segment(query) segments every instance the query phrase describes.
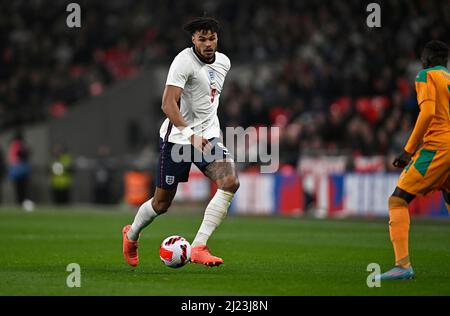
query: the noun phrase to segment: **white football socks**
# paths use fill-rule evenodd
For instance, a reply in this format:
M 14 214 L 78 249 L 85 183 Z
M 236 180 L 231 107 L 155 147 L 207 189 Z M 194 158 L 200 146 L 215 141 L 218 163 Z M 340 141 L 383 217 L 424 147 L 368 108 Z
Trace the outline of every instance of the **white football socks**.
M 133 241 L 138 240 L 140 232 L 146 227 L 159 215 L 154 210 L 152 206 L 152 202 L 153 198 L 152 198 L 141 205 L 135 217 L 130 229 L 127 234 L 128 239 Z
M 192 247 L 198 247 L 196 246 L 206 245 L 207 241 L 216 228 L 217 228 L 225 217 L 234 195 L 234 193 L 227 192 L 222 190 L 218 189 L 213 198 L 212 198 L 205 211 L 203 221 L 195 238 L 192 244 Z

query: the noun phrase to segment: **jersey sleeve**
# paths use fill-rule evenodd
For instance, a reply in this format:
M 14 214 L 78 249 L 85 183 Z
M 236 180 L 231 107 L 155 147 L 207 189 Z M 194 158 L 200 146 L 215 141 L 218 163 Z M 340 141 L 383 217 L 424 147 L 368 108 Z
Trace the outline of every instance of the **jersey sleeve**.
M 419 144 L 422 140 L 427 131 L 430 124 L 435 114 L 435 102 L 429 100 L 425 100 L 422 104 L 421 109 L 414 128 L 408 141 L 404 149 L 407 153 L 413 154 L 416 150 Z
M 185 85 L 189 79 L 192 74 L 192 66 L 190 62 L 184 58 L 180 57 L 182 56 L 177 56 L 173 61 L 170 67 L 166 81 L 166 85 L 171 85 L 179 87 L 184 89 Z
M 415 85 L 416 86 L 417 100 L 420 107 L 424 101 L 430 101 L 435 102 L 436 100 L 436 89 L 434 81 L 430 73 L 424 70 L 423 70 L 417 75 Z
M 422 140 L 435 114 L 436 98 L 436 89 L 434 81 L 431 75 L 425 71 L 421 71 L 417 76 L 416 83 L 417 100 L 420 108 L 420 112 L 412 133 L 404 149 L 407 153 L 413 154 Z
M 227 72 L 231 69 L 231 63 L 230 59 L 226 56 L 225 55 L 226 58 Z

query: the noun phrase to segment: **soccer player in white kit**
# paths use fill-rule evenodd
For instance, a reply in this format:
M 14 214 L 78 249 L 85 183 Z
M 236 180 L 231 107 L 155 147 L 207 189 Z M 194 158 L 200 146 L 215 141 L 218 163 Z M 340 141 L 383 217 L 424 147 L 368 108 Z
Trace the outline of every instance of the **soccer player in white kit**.
M 233 197 L 239 187 L 239 183 L 234 162 L 228 151 L 223 145 L 220 138 L 220 126 L 217 114 L 217 109 L 225 78 L 231 66 L 229 57 L 217 51 L 219 24 L 214 18 L 202 17 L 189 22 L 183 29 L 191 34 L 193 46 L 185 49 L 176 56 L 170 67 L 162 100 L 162 109 L 167 117 L 160 129 L 160 154 L 156 176 L 156 190 L 154 196 L 148 201 L 141 205 L 131 225 L 127 225 L 122 229 L 123 239 L 123 252 L 126 262 L 132 266 L 137 266 L 139 262 L 137 249 L 139 234 L 146 227 L 158 216 L 167 212 L 176 193 L 178 182 L 187 182 L 192 162 L 210 179 L 217 184 L 218 190 L 206 208 L 203 221 L 192 244 L 191 262 L 212 266 L 217 266 L 223 263 L 222 259 L 211 254 L 206 244 L 209 238 L 225 217 Z M 174 158 L 174 153 L 188 153 L 189 160 Z M 200 159 L 195 159 L 200 154 Z

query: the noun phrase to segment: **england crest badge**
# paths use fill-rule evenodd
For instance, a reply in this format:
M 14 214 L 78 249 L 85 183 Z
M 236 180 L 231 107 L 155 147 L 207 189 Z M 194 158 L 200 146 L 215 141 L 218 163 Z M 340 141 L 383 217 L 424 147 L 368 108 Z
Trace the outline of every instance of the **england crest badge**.
M 168 185 L 172 185 L 174 183 L 175 179 L 175 178 L 176 177 L 167 175 L 166 178 L 166 182 Z

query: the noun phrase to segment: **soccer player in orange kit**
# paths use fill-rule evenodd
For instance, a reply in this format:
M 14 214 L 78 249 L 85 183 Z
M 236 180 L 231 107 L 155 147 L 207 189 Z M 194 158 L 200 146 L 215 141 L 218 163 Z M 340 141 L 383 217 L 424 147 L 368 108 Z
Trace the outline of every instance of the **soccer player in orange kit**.
M 409 203 L 417 196 L 422 196 L 434 191 L 441 190 L 447 206 L 450 212 L 450 104 L 449 100 L 450 90 L 450 74 L 447 67 L 449 49 L 447 45 L 440 41 L 431 41 L 425 46 L 421 56 L 423 68 L 417 75 L 415 84 L 420 112 L 413 131 L 402 153 L 394 160 L 393 165 L 399 168 L 404 168 L 399 178 L 397 186 L 389 201 L 389 231 L 395 254 L 395 267 L 377 277 L 382 280 L 413 279 L 415 275 L 410 262 L 408 246 L 408 240 L 410 221 L 408 207 Z

